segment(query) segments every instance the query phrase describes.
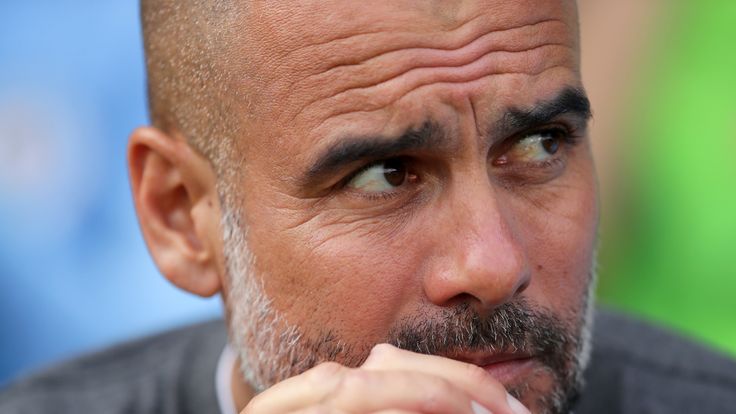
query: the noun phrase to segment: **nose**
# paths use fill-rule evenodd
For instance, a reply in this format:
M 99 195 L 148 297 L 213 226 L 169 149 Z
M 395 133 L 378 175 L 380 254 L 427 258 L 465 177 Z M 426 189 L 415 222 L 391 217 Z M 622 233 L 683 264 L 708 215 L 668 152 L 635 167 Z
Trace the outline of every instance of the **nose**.
M 436 233 L 438 250 L 432 256 L 423 279 L 423 289 L 429 300 L 439 306 L 448 306 L 462 302 L 470 302 L 480 310 L 491 310 L 519 295 L 531 283 L 531 270 L 523 246 L 514 231 L 512 211 L 504 211 L 499 200 L 498 191 L 486 184 L 482 191 L 459 191 L 447 201 Z

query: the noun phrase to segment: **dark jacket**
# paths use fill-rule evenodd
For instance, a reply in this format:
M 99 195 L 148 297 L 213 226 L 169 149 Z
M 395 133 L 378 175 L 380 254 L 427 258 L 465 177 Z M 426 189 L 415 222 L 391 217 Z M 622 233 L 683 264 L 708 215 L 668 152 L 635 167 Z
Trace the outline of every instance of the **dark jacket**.
M 174 413 L 219 414 L 214 385 L 216 364 L 226 340 L 226 331 L 221 320 L 193 326 L 137 341 L 70 362 L 20 381 L 0 392 L 0 414 L 73 413 L 120 414 L 124 413 L 161 414 Z M 574 410 L 575 414 L 595 414 L 618 413 L 632 414 L 715 413 L 736 413 L 736 363 L 701 346 L 693 344 L 660 329 L 608 312 L 599 312 L 596 319 L 592 360 L 586 374 L 587 384 Z

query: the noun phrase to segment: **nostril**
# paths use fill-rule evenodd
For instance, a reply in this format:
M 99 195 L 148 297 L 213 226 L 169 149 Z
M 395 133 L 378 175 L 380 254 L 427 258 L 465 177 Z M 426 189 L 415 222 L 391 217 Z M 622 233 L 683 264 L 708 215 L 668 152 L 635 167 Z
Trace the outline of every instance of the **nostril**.
M 474 302 L 480 302 L 479 298 L 478 298 L 473 295 L 469 293 L 461 293 L 457 295 L 451 300 L 451 305 L 466 304 L 470 304 Z
M 443 307 L 449 307 L 449 308 L 461 306 L 466 306 L 470 305 L 475 306 L 474 304 L 480 303 L 482 301 L 474 295 L 464 292 L 457 294 L 454 296 L 437 304 Z

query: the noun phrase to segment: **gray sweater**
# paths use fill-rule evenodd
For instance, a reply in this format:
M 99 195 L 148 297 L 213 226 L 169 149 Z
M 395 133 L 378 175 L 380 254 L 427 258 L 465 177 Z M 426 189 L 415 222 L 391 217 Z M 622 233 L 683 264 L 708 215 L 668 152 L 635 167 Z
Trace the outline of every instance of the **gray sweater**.
M 77 413 L 117 414 L 128 413 L 176 413 L 219 414 L 215 390 L 215 368 L 226 339 L 226 331 L 221 320 L 188 327 L 126 344 L 58 366 L 15 383 L 0 392 L 0 414 Z M 586 387 L 574 410 L 576 414 L 624 413 L 628 414 L 717 413 L 736 413 L 736 363 L 701 346 L 686 341 L 660 329 L 608 312 L 601 312 L 597 314 L 592 361 L 586 373 Z

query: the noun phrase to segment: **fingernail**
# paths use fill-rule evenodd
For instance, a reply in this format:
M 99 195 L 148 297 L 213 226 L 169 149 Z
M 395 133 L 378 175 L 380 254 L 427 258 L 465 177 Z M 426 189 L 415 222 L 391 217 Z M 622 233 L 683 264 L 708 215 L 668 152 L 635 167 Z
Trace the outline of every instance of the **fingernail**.
M 507 394 L 507 402 L 512 411 L 516 414 L 531 414 L 531 412 L 519 401 L 510 394 Z
M 471 407 L 474 414 L 492 414 L 491 411 L 490 411 L 475 401 L 471 401 Z

